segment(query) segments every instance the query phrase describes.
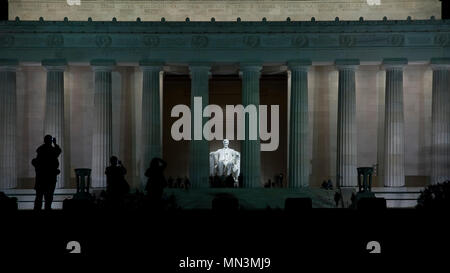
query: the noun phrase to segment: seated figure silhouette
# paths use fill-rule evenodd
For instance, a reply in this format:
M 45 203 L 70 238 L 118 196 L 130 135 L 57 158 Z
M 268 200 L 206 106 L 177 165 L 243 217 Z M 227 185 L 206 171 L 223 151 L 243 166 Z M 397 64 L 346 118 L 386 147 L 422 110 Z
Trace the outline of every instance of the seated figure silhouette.
M 147 192 L 150 200 L 158 202 L 162 200 L 163 191 L 167 184 L 164 175 L 164 171 L 167 165 L 167 164 L 163 159 L 154 157 L 150 163 L 150 167 L 146 170 L 145 175 L 148 179 L 145 189 Z M 179 180 L 181 181 L 181 177 Z M 177 181 L 178 184 L 178 178 Z
M 54 192 L 57 181 L 57 176 L 60 172 L 58 158 L 62 151 L 56 142 L 56 138 L 54 138 L 50 135 L 46 135 L 44 138 L 44 143 L 36 149 L 37 155 L 32 161 L 32 165 L 35 167 L 36 177 L 35 182 L 36 198 L 34 204 L 34 209 L 39 211 L 42 207 L 43 196 L 45 199 L 45 209 L 50 211 Z
M 106 167 L 105 173 L 107 178 L 107 186 L 106 190 L 107 196 L 113 199 L 118 199 L 123 198 L 123 196 L 129 192 L 129 186 L 125 179 L 125 176 L 127 172 L 126 168 L 122 164 L 120 160 L 115 156 L 110 157 L 110 166 Z

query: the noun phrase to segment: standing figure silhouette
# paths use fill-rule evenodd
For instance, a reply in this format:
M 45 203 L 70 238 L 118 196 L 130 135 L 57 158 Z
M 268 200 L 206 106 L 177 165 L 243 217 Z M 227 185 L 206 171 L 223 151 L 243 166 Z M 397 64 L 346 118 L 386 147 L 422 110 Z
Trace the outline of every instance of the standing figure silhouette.
M 106 191 L 109 197 L 113 199 L 119 199 L 123 198 L 123 196 L 129 192 L 129 186 L 125 179 L 125 176 L 127 172 L 125 167 L 123 166 L 121 162 L 115 155 L 110 158 L 110 166 L 106 167 L 105 173 L 107 177 L 107 187 Z
M 167 184 L 163 173 L 167 165 L 167 164 L 163 159 L 154 157 L 150 163 L 150 167 L 146 170 L 145 175 L 148 179 L 147 184 L 145 188 L 147 192 L 150 199 L 151 200 L 156 202 L 161 201 L 162 196 L 164 187 L 166 187 Z
M 36 149 L 37 155 L 32 161 L 32 165 L 34 166 L 36 174 L 35 184 L 36 196 L 34 204 L 34 210 L 41 210 L 42 206 L 43 196 L 45 199 L 45 209 L 50 211 L 54 192 L 57 181 L 57 175 L 60 174 L 58 158 L 62 151 L 56 142 L 56 138 L 54 138 L 50 135 L 46 135 L 44 138 L 44 143 Z

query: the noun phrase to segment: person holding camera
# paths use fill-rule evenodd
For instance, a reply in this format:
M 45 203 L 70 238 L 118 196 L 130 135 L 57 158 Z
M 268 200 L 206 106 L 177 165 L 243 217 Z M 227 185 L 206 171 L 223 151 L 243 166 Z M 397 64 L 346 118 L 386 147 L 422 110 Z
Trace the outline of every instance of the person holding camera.
M 60 174 L 58 157 L 59 157 L 62 151 L 60 147 L 56 142 L 56 138 L 54 138 L 50 135 L 46 135 L 44 138 L 44 143 L 36 149 L 37 155 L 32 161 L 32 165 L 34 166 L 36 174 L 35 184 L 36 196 L 34 204 L 34 210 L 41 210 L 43 198 L 45 198 L 45 210 L 51 210 L 51 205 L 53 200 L 53 196 L 57 181 L 57 175 Z
M 113 201 L 117 201 L 123 198 L 129 191 L 129 186 L 126 181 L 125 176 L 127 172 L 126 168 L 122 164 L 122 162 L 115 156 L 111 156 L 110 161 L 110 166 L 106 167 L 105 174 L 107 178 L 107 187 L 106 192 L 108 197 Z
M 164 171 L 167 167 L 167 163 L 163 159 L 155 157 L 151 161 L 149 168 L 146 170 L 145 175 L 148 179 L 145 189 L 148 193 L 148 197 L 155 203 L 160 203 L 163 195 L 163 191 L 167 184 L 166 180 L 164 176 Z M 181 187 L 182 180 L 180 177 L 179 180 L 177 178 L 177 185 L 179 183 L 178 187 Z

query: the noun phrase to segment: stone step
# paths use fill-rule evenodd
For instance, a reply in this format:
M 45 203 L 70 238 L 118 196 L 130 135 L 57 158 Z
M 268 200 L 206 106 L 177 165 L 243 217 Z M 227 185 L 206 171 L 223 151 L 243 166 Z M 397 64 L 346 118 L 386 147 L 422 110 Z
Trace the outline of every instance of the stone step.
M 412 193 L 406 192 L 408 193 L 375 193 L 376 197 L 380 198 L 384 198 L 388 200 L 417 200 L 420 195 L 420 193 Z
M 18 209 L 21 210 L 32 210 L 34 207 L 34 202 L 18 202 Z M 52 202 L 52 209 L 62 209 L 63 203 L 64 202 L 59 201 L 57 202 Z M 42 209 L 44 209 L 44 205 L 43 203 Z
M 9 197 L 13 197 L 17 198 L 18 202 L 18 209 L 23 210 L 32 210 L 34 206 L 34 203 L 36 192 L 34 189 L 2 189 L 0 191 L 5 193 Z M 62 209 L 64 199 L 71 199 L 76 192 L 76 189 L 55 189 L 52 205 L 52 209 Z M 96 189 L 90 189 L 91 194 L 99 195 L 103 188 L 98 188 Z M 43 207 L 45 203 L 45 199 L 43 200 Z
M 388 208 L 414 208 L 417 204 L 417 200 L 386 200 L 386 204 Z
M 385 198 L 387 203 L 387 207 L 392 208 L 408 208 L 415 207 L 422 188 L 404 188 L 373 188 L 376 197 Z M 35 189 L 10 189 L 8 190 L 1 190 L 10 197 L 16 197 L 18 200 L 18 209 L 33 209 L 35 196 Z M 70 198 L 76 193 L 76 189 L 55 189 L 54 200 L 52 204 L 52 208 L 57 209 L 61 209 L 63 200 Z M 342 191 L 346 208 L 351 204 L 350 198 L 352 193 L 358 191 L 353 188 L 343 188 Z M 195 198 L 186 198 L 192 203 L 208 196 L 210 191 L 216 191 L 213 189 L 203 193 L 201 190 L 193 191 L 198 193 Z M 319 190 L 320 194 L 319 195 L 326 199 L 328 203 L 333 203 L 333 195 L 334 191 L 322 191 Z M 251 190 L 241 190 L 239 191 L 248 195 L 245 199 L 260 199 L 256 196 L 259 191 Z M 279 194 L 272 193 L 264 191 L 263 198 L 265 202 L 269 197 L 279 198 Z M 287 195 L 279 200 L 283 201 L 279 205 L 281 208 L 284 204 L 284 198 L 289 195 L 286 189 L 281 189 L 280 191 Z M 175 190 L 167 189 L 165 193 L 169 193 Z M 211 200 L 207 200 L 205 204 L 209 205 Z M 319 198 L 315 196 L 314 200 L 318 202 Z M 187 204 L 184 204 L 187 207 L 191 207 Z M 186 195 L 194 194 L 192 192 Z M 322 207 L 322 205 L 317 206 Z
M 36 191 L 33 189 L 2 189 L 0 191 L 5 193 L 8 196 L 27 195 L 35 195 Z M 56 195 L 61 194 L 72 195 L 76 193 L 76 189 L 55 189 L 55 190 L 54 194 Z
M 386 198 L 386 203 L 388 208 L 414 208 L 417 204 L 417 199 L 419 198 L 420 194 L 424 187 L 383 187 L 385 188 L 373 188 L 371 192 L 374 192 L 376 197 L 381 198 Z
M 34 207 L 34 203 L 36 191 L 33 189 L 6 189 L 0 191 L 4 192 L 8 197 L 13 197 L 17 198 L 18 202 L 18 210 L 32 210 Z M 55 189 L 52 205 L 52 209 L 62 209 L 63 203 L 64 200 L 70 198 L 76 193 L 76 189 Z M 44 199 L 43 204 L 44 208 L 45 201 Z
M 419 193 L 425 189 L 422 187 L 373 187 L 372 190 L 372 192 L 374 192 L 395 193 L 406 193 L 408 192 Z
M 17 198 L 18 202 L 34 202 L 35 198 L 35 195 L 9 195 L 9 197 L 13 197 Z M 72 195 L 54 195 L 53 199 L 53 203 L 54 202 L 60 201 L 61 202 L 66 199 L 71 198 L 74 196 Z

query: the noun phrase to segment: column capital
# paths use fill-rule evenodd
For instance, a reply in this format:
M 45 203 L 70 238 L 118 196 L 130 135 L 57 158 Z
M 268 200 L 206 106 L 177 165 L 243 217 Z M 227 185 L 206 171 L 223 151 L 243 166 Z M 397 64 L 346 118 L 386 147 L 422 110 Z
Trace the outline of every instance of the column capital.
M 200 62 L 192 62 L 194 63 L 190 63 L 188 68 L 189 70 L 189 75 L 191 78 L 193 72 L 194 73 L 207 73 L 208 77 L 208 79 L 211 78 L 212 74 L 211 71 L 211 67 L 210 63 Z
M 312 64 L 311 60 L 305 59 L 301 59 L 297 60 L 292 60 L 287 63 L 288 69 L 293 70 L 309 71 L 309 68 Z
M 335 64 L 338 70 L 356 70 L 356 69 L 360 64 L 360 63 L 359 59 L 337 59 L 336 61 L 335 59 Z
M 405 58 L 386 58 L 388 59 L 383 59 L 383 60 L 382 64 L 384 69 L 388 70 L 389 69 L 401 69 L 408 64 L 408 60 Z
M 199 72 L 203 71 L 210 72 L 211 68 L 211 64 L 207 62 L 191 62 L 190 64 L 189 62 L 189 67 L 188 67 L 190 72 Z
M 65 69 L 67 65 L 67 61 L 64 59 L 44 59 L 46 60 L 42 60 L 41 65 L 48 71 L 56 71 L 63 72 Z
M 139 65 L 142 71 L 162 71 L 163 67 L 166 64 L 162 61 L 156 60 L 146 60 L 148 59 L 139 61 Z
M 111 72 L 116 63 L 114 60 L 106 59 L 94 59 L 96 60 L 91 60 L 90 64 L 95 72 Z
M 0 71 L 8 71 L 15 72 L 17 68 L 18 64 L 18 60 L 16 59 L 0 59 Z
M 239 64 L 240 71 L 244 72 L 261 72 L 263 66 L 261 62 L 256 62 L 256 61 L 254 62 L 243 62 Z
M 430 63 L 432 70 L 449 70 L 450 68 L 450 58 L 432 58 L 430 62 Z

